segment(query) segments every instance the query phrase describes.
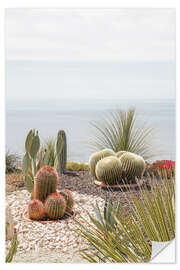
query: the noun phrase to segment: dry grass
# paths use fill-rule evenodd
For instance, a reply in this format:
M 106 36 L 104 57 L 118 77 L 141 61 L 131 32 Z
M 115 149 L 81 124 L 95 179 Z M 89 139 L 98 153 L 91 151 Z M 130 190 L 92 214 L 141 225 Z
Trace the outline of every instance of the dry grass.
M 18 173 L 13 173 L 9 174 L 6 174 L 6 184 L 11 185 L 18 185 L 24 183 L 23 175 L 22 173 L 16 174 Z

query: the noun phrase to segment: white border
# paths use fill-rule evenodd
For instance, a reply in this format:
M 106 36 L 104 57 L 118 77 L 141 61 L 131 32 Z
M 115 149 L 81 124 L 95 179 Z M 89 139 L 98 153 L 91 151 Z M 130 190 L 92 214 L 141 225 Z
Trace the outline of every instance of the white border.
M 4 206 L 5 197 L 4 172 L 4 165 L 5 157 L 4 159 L 5 143 L 5 135 L 4 131 L 5 127 L 5 116 L 4 107 L 5 93 L 4 89 L 5 83 L 4 79 L 5 75 L 4 68 L 4 61 L 5 57 L 4 48 L 4 20 L 5 8 L 176 8 L 176 12 L 177 14 L 176 18 L 177 22 L 177 35 L 179 31 L 180 4 L 180 0 L 112 0 L 15 0 L 17 1 L 11 0 L 1 1 L 0 4 L 0 59 L 1 59 L 0 64 L 0 107 L 0 181 L 1 185 L 0 194 L 1 194 L 0 199 L 1 214 L 0 219 L 1 224 L 0 227 L 0 255 L 1 263 L 5 262 L 4 261 Z M 92 267 L 106 269 L 119 269 L 121 268 L 126 269 L 130 267 L 130 269 L 135 268 L 139 269 L 151 267 L 160 267 L 160 265 L 145 264 L 115 264 L 111 265 L 107 264 L 100 264 L 96 265 L 86 264 L 53 264 L 52 268 L 65 268 L 72 267 L 78 269 L 84 269 L 85 266 L 88 270 Z M 34 266 L 30 264 L 7 264 L 2 266 L 7 268 L 11 267 L 16 268 L 16 267 L 20 268 L 25 267 L 30 269 Z M 177 83 L 177 88 L 178 90 L 179 82 L 179 56 L 178 49 L 177 52 L 177 69 L 176 73 Z M 179 108 L 179 96 L 177 90 L 177 120 L 178 118 L 180 109 Z M 178 267 L 179 261 L 176 257 L 178 264 L 169 266 L 170 265 L 162 265 L 163 268 Z M 178 119 L 177 121 L 177 138 L 180 137 Z M 179 48 L 179 34 L 177 38 L 176 48 Z M 180 181 L 178 168 L 177 169 L 177 182 Z M 43 268 L 48 268 L 51 266 L 48 264 L 43 264 Z M 176 211 L 176 221 L 179 218 L 178 211 Z M 179 235 L 177 231 L 176 237 L 179 241 Z M 179 144 L 177 140 L 177 150 L 179 150 Z M 179 159 L 177 154 L 177 164 Z M 176 226 L 178 229 L 178 220 Z M 178 244 L 176 244 L 176 248 L 178 249 Z M 177 200 L 178 202 L 178 196 L 176 196 Z M 178 182 L 176 188 L 178 188 Z M 178 252 L 176 249 L 176 255 Z M 37 265 L 40 267 L 40 264 Z

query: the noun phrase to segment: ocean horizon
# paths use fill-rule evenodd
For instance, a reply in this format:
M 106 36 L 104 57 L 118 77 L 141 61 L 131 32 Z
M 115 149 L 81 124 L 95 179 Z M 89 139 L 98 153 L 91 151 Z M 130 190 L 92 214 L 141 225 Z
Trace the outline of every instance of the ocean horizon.
M 88 144 L 89 139 L 93 129 L 91 123 L 100 121 L 113 110 L 126 109 L 133 107 L 136 111 L 137 119 L 139 124 L 144 123 L 150 127 L 154 128 L 154 131 L 152 143 L 157 154 L 157 156 L 150 160 L 151 162 L 158 159 L 170 159 L 175 160 L 176 144 L 175 139 L 175 100 L 159 99 L 150 100 L 138 99 L 128 100 L 116 99 L 51 99 L 37 100 L 8 100 L 6 104 L 6 149 L 13 153 L 15 152 L 21 156 L 23 155 L 25 139 L 27 134 L 30 129 L 34 128 L 38 130 L 42 145 L 44 140 L 50 137 L 56 138 L 58 130 L 63 129 L 67 133 L 68 161 L 88 162 L 89 158 L 93 151 Z

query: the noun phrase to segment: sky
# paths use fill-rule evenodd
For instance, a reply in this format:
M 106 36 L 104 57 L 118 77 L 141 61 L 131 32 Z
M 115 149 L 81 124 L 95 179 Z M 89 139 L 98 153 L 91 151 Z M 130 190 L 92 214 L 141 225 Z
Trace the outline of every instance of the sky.
M 6 9 L 6 73 L 7 99 L 18 100 L 48 98 L 52 97 L 57 98 L 113 98 L 163 98 L 167 99 L 175 97 L 175 9 L 169 9 L 48 9 Z

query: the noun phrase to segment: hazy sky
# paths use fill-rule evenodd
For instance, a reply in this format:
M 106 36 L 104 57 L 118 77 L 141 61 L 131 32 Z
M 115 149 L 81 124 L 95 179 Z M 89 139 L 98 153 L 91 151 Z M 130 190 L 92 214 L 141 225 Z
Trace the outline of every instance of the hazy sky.
M 6 55 L 7 63 L 6 67 L 7 91 L 8 99 L 48 98 L 52 96 L 56 98 L 82 97 L 101 98 L 174 98 L 175 92 L 175 10 L 169 9 L 81 9 L 6 9 Z

